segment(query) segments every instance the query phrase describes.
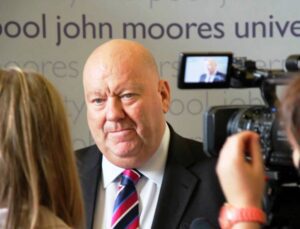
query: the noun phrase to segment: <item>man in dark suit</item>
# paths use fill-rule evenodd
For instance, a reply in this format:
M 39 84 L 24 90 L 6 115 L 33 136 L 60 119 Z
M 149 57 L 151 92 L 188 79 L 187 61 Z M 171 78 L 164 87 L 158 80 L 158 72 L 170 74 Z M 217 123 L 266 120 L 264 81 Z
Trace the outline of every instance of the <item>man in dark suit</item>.
M 217 62 L 212 59 L 208 59 L 206 63 L 207 72 L 201 75 L 200 78 L 200 82 L 217 82 L 224 81 L 225 79 L 225 74 L 217 70 Z
M 217 218 L 224 199 L 215 172 L 215 160 L 204 155 L 201 143 L 179 136 L 165 120 L 165 114 L 168 110 L 170 105 L 170 88 L 168 82 L 159 78 L 158 70 L 154 59 L 150 52 L 141 45 L 133 41 L 125 40 L 112 40 L 98 47 L 89 57 L 84 68 L 83 78 L 88 124 L 96 145 L 91 146 L 77 151 L 78 165 L 83 190 L 86 212 L 87 228 L 111 228 L 111 219 L 114 215 L 113 210 L 114 199 L 118 194 L 118 186 L 120 182 L 120 176 L 124 169 L 137 169 L 141 177 L 135 187 L 138 194 L 137 204 L 139 209 L 138 220 L 140 228 L 188 228 L 192 221 L 201 217 L 217 227 Z

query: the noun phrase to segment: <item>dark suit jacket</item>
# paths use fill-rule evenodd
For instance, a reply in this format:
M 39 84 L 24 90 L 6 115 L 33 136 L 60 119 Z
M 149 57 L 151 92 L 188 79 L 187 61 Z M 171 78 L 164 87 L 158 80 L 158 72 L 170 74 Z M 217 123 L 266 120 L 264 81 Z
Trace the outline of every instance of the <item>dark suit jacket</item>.
M 222 73 L 217 71 L 214 78 L 213 82 L 215 82 L 224 81 L 225 79 L 225 74 Z M 200 82 L 205 82 L 207 77 L 208 77 L 207 74 L 202 74 L 200 77 Z
M 203 152 L 202 143 L 189 139 L 184 138 L 175 133 L 170 126 L 171 135 L 167 161 L 162 185 L 152 226 L 152 228 L 157 229 L 189 228 L 192 221 L 197 218 L 204 218 L 217 227 L 217 219 L 219 214 L 219 210 L 224 201 L 224 197 L 221 191 L 215 172 L 215 166 L 216 160 L 208 157 Z M 85 205 L 87 225 L 88 229 L 92 228 L 97 194 L 98 183 L 101 177 L 101 169 L 102 155 L 95 144 L 89 147 L 79 150 L 76 152 L 80 177 L 83 190 L 83 194 Z

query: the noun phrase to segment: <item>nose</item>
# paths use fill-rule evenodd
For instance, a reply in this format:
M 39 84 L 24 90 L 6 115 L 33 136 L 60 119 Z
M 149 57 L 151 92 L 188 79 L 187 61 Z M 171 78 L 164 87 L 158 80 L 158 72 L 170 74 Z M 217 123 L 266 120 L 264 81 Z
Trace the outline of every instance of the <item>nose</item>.
M 111 97 L 113 98 L 109 98 L 107 102 L 106 113 L 106 119 L 110 121 L 117 121 L 124 118 L 125 117 L 125 113 L 123 109 L 122 103 L 119 98 L 115 97 Z

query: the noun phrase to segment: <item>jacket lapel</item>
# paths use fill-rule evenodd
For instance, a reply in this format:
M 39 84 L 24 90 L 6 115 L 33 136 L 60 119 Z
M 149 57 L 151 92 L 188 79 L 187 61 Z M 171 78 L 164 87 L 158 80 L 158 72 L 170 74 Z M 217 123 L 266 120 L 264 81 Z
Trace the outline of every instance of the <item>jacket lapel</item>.
M 199 179 L 195 176 L 188 170 L 188 166 L 192 164 L 196 160 L 188 155 L 192 155 L 188 153 L 189 149 L 184 142 L 184 138 L 179 137 L 170 126 L 171 133 L 171 137 L 169 146 L 168 155 L 165 172 L 156 210 L 153 223 L 151 228 L 177 228 L 190 199 L 194 189 Z

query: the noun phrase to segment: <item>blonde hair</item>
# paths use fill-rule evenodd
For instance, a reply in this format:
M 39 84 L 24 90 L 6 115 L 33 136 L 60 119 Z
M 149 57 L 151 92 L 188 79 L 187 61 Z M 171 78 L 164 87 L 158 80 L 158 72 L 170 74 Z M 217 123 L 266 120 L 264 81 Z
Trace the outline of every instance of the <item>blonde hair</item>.
M 71 227 L 78 228 L 84 226 L 83 217 L 84 213 L 80 185 L 76 168 L 74 153 L 72 146 L 67 119 L 63 104 L 59 94 L 52 84 L 43 76 L 37 73 L 23 71 L 19 69 L 0 70 L 0 152 L 0 204 L 8 207 L 8 216 L 6 222 L 6 228 L 34 228 L 38 221 L 40 206 L 45 206 Z

